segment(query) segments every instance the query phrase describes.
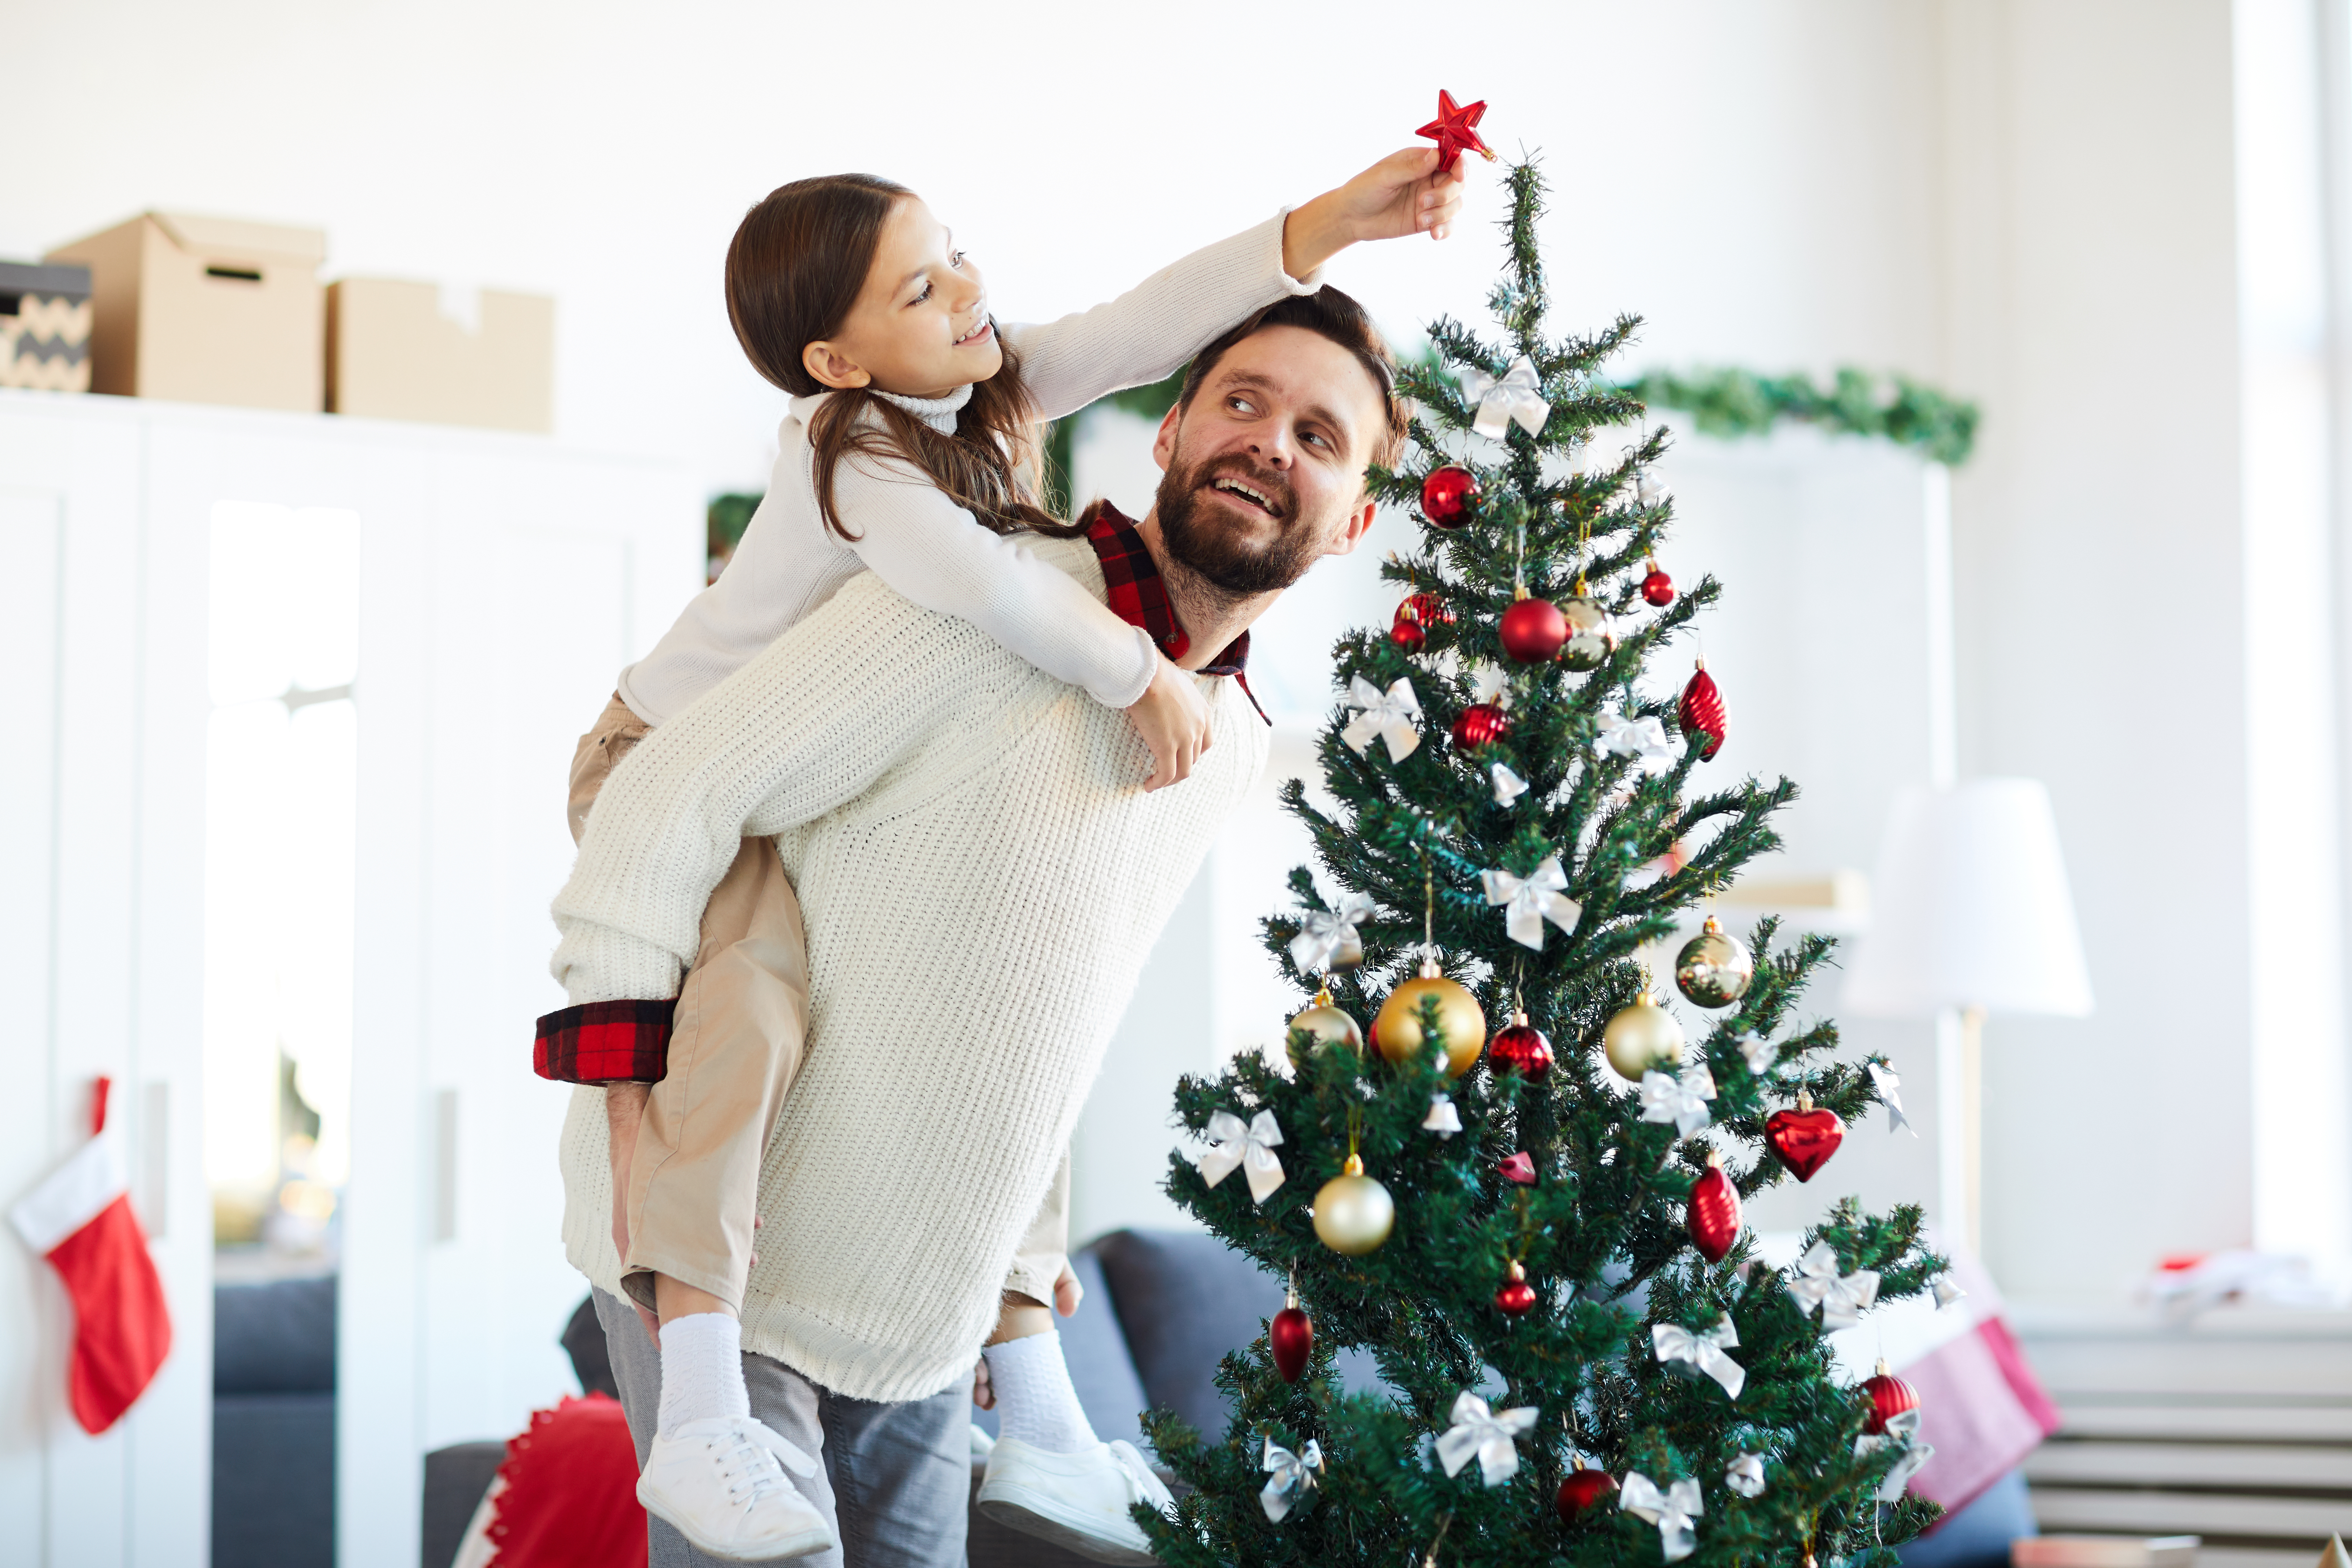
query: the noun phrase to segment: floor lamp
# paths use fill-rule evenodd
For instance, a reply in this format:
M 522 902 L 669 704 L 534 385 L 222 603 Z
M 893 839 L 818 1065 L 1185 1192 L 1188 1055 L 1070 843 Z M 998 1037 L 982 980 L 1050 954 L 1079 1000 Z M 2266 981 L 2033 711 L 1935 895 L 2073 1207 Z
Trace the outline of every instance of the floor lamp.
M 1861 1017 L 1937 1018 L 1939 1183 L 1942 1226 L 1982 1255 L 1981 1029 L 1987 1013 L 2078 1016 L 2091 1013 L 2093 1000 L 2049 795 L 2038 780 L 1993 778 L 1905 791 L 1895 801 L 1873 879 L 1871 924 L 1857 943 L 1843 997 L 1843 1011 Z

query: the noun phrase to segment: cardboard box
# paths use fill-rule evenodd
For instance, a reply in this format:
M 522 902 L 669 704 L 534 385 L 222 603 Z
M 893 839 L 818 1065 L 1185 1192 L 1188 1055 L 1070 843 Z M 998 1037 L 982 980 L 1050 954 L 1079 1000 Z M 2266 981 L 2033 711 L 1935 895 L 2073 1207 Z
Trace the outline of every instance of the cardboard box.
M 150 213 L 52 251 L 47 260 L 88 266 L 93 284 L 92 389 L 100 393 L 314 412 L 323 407 L 323 300 L 315 272 L 325 253 L 321 231 L 172 214 Z
M 89 346 L 92 321 L 90 270 L 81 266 L 41 266 L 0 262 L 0 386 L 81 393 L 90 390 Z
M 2192 1568 L 2202 1539 L 2195 1535 L 2147 1538 L 2082 1535 L 2046 1535 L 2019 1539 L 2011 1544 L 2011 1568 Z
M 344 279 L 330 286 L 327 310 L 328 409 L 344 415 L 541 432 L 552 430 L 554 300 L 546 297 L 487 290 L 457 294 L 427 284 L 373 279 Z

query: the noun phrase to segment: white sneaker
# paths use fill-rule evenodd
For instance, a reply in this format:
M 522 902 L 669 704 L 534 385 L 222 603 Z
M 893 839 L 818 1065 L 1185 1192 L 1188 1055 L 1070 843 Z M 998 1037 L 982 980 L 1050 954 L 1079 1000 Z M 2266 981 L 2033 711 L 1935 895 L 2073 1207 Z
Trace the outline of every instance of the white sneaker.
M 823 1517 L 782 1472 L 785 1464 L 805 1478 L 816 1474 L 816 1460 L 761 1423 L 750 1417 L 717 1416 L 683 1424 L 676 1432 L 656 1434 L 638 1482 L 636 1495 L 646 1510 L 668 1522 L 703 1553 L 732 1562 L 761 1562 L 804 1556 L 835 1547 L 835 1534 Z
M 1139 1566 L 1157 1563 L 1143 1531 L 1129 1515 L 1132 1505 L 1142 1501 L 1165 1513 L 1174 1507 L 1171 1494 L 1131 1444 L 1120 1440 L 1066 1454 L 1047 1453 L 1018 1439 L 1001 1438 L 992 1450 L 976 1502 L 982 1512 L 1001 1524 L 1046 1541 L 1097 1563 Z

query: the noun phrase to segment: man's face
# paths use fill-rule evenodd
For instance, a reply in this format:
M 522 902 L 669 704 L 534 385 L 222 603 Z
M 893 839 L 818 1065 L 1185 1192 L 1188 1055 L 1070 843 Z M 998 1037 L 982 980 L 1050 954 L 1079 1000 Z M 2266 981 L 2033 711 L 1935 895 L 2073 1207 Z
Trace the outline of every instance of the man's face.
M 1154 504 L 1162 541 L 1171 557 L 1231 594 L 1254 595 L 1286 589 L 1319 557 L 1351 552 L 1370 524 L 1375 509 L 1364 492 L 1363 475 L 1385 422 L 1385 403 L 1369 371 L 1346 349 L 1316 332 L 1285 324 L 1257 331 L 1224 353 L 1190 404 L 1171 411 L 1160 429 L 1153 454 L 1165 471 Z

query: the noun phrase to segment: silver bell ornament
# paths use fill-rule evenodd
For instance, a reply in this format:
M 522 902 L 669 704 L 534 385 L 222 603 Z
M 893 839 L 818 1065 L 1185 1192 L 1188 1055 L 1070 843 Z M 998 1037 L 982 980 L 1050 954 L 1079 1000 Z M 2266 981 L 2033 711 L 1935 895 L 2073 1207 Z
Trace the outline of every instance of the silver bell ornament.
M 1718 1008 L 1730 1005 L 1745 994 L 1753 980 L 1755 966 L 1753 955 L 1742 942 L 1724 931 L 1716 918 L 1708 916 L 1701 932 L 1680 949 L 1675 970 L 1676 986 L 1687 999 L 1703 1007 Z

